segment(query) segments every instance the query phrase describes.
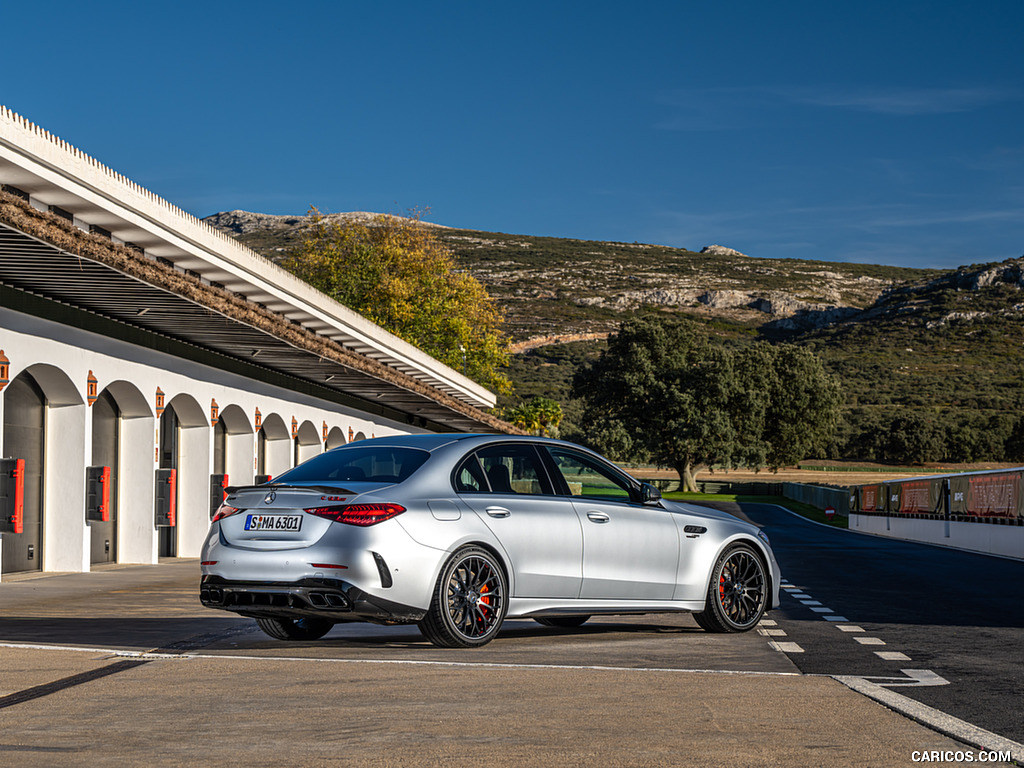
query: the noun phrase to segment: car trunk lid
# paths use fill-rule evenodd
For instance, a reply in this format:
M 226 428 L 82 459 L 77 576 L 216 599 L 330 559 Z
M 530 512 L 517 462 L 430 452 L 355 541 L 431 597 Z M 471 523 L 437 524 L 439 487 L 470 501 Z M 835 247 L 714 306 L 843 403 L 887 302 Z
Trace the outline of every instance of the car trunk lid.
M 391 484 L 353 482 L 346 483 L 346 487 L 309 484 L 279 485 L 268 484 L 229 489 L 224 505 L 238 511 L 220 519 L 220 534 L 225 543 L 240 548 L 256 550 L 275 550 L 304 548 L 313 545 L 325 535 L 332 525 L 332 521 L 322 516 L 310 514 L 306 510 L 351 503 L 367 492 L 387 487 Z

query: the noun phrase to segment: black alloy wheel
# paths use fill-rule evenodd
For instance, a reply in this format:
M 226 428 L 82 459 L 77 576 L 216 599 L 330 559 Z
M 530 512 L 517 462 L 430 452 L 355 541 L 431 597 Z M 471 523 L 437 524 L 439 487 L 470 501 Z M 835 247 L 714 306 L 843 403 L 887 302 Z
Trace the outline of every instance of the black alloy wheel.
M 491 641 L 499 631 L 507 610 L 507 584 L 503 569 L 495 556 L 480 547 L 466 547 L 453 555 L 442 568 L 428 612 L 418 625 L 421 631 L 433 644 L 443 647 L 480 647 Z
M 693 614 L 695 619 L 705 631 L 723 633 L 748 631 L 758 624 L 767 607 L 768 589 L 767 573 L 761 557 L 748 545 L 741 544 L 728 550 L 720 556 L 712 573 L 706 600 L 705 611 Z

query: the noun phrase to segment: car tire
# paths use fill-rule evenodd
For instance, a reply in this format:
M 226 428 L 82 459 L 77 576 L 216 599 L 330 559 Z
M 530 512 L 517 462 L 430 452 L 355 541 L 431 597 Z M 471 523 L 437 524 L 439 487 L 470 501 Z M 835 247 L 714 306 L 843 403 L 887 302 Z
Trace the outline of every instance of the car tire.
M 434 645 L 451 648 L 467 648 L 484 646 L 497 635 L 507 611 L 507 581 L 501 563 L 493 554 L 483 548 L 470 546 L 455 552 L 442 567 L 428 612 L 418 625 L 424 636 Z
M 569 616 L 565 617 L 555 617 L 535 618 L 535 621 L 545 626 L 563 628 L 575 628 L 581 626 L 592 617 L 590 616 Z
M 286 618 L 257 618 L 256 622 L 263 632 L 276 639 L 290 641 L 305 641 L 318 639 L 325 635 L 335 624 L 325 619 L 307 618 L 294 619 Z
M 768 574 L 761 556 L 751 546 L 740 544 L 727 550 L 718 558 L 710 580 L 704 611 L 692 614 L 700 627 L 709 632 L 720 633 L 744 632 L 754 628 L 764 614 L 767 606 L 769 590 Z

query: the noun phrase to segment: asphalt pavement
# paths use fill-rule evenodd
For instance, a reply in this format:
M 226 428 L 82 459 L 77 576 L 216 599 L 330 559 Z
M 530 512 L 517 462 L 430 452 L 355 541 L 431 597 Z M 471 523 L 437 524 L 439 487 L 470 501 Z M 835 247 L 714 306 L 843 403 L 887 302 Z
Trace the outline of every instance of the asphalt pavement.
M 1024 742 L 1024 562 L 872 536 L 815 524 L 772 504 L 718 505 L 759 525 L 768 533 L 784 576 L 793 588 L 784 590 L 782 607 L 772 615 L 787 634 L 784 642 L 794 643 L 801 649 L 787 654 L 804 674 L 848 675 L 874 677 L 901 676 L 901 669 L 928 669 L 947 681 L 948 685 L 900 686 L 900 694 L 1018 742 Z
M 197 600 L 198 563 L 178 560 L 150 566 L 104 568 L 93 573 L 6 579 L 0 590 L 0 765 L 485 765 L 708 765 L 712 766 L 911 765 L 922 752 L 953 755 L 977 751 L 889 709 L 831 677 L 806 674 L 764 634 L 708 635 L 686 615 L 598 618 L 576 630 L 558 630 L 527 621 L 510 621 L 495 641 L 478 650 L 444 650 L 429 645 L 414 628 L 340 624 L 319 642 L 285 643 L 262 635 L 251 620 L 203 608 Z

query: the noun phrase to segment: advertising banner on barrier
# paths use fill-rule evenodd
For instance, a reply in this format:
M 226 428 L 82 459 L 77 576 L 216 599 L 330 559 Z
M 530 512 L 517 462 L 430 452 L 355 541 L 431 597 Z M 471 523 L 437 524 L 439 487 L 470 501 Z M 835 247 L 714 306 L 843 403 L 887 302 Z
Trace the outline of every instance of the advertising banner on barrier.
M 1024 496 L 1021 492 L 1022 473 L 973 476 L 969 478 L 967 498 L 968 515 L 980 517 L 1000 517 L 1013 518 L 1024 517 Z
M 967 516 L 970 514 L 968 506 L 968 500 L 969 476 L 957 475 L 949 477 L 950 489 L 950 514 L 957 516 Z
M 851 511 L 886 513 L 892 515 L 909 514 L 924 514 L 945 516 L 947 509 L 954 518 L 1001 518 L 1024 521 L 1024 470 L 1016 469 L 1011 471 L 959 474 L 853 487 L 849 489 Z
M 932 513 L 945 516 L 947 509 L 947 496 L 946 492 L 947 478 L 941 477 L 929 480 L 929 507 Z
M 867 512 L 884 511 L 884 494 L 880 494 L 880 486 L 876 485 L 869 485 L 861 487 L 861 510 Z
M 899 513 L 901 504 L 902 490 L 902 483 L 889 483 L 884 486 L 886 503 L 882 509 L 892 514 Z
M 900 484 L 901 488 L 898 511 L 902 514 L 928 514 L 932 512 L 932 507 L 930 501 L 930 481 L 926 480 L 904 482 Z

